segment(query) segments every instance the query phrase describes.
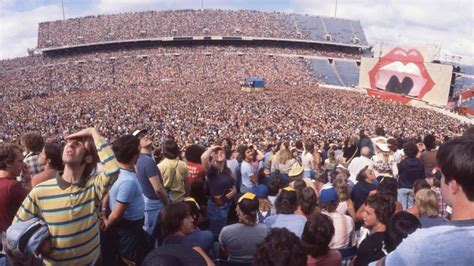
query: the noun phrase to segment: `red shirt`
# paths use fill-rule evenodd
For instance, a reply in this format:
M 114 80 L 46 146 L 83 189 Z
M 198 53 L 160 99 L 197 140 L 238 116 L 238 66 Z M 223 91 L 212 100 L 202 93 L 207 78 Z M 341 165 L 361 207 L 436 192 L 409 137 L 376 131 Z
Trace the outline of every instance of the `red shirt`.
M 11 224 L 17 212 L 23 201 L 27 195 L 26 191 L 19 182 L 13 179 L 4 178 L 0 178 L 0 229 L 5 232 Z
M 186 181 L 189 187 L 193 182 L 198 181 L 204 181 L 205 175 L 205 170 L 202 164 L 199 164 L 191 162 L 186 162 L 186 165 L 188 169 L 189 173 Z

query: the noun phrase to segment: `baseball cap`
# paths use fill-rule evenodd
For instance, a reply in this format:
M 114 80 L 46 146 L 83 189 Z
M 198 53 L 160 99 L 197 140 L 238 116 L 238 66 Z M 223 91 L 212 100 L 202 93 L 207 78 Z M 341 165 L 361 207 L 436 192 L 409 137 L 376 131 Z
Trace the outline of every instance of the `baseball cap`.
M 259 202 L 257 197 L 254 193 L 248 192 L 247 192 L 241 196 L 238 201 L 238 205 L 241 211 L 245 214 L 250 214 L 253 212 L 257 211 L 259 207 Z
M 336 191 L 335 188 L 330 188 L 322 190 L 321 190 L 319 199 L 321 204 L 325 204 L 337 201 L 338 200 L 338 196 Z
M 268 191 L 268 187 L 265 185 L 261 184 L 252 188 L 251 191 L 252 192 L 258 197 L 256 198 L 262 199 L 267 198 L 269 192 Z

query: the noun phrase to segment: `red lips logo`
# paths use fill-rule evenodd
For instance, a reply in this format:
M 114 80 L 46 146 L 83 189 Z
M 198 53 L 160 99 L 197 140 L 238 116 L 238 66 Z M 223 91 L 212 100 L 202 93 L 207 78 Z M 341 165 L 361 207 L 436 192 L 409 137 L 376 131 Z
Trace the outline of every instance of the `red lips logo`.
M 434 87 L 434 83 L 424 64 L 424 59 L 422 54 L 416 49 L 405 50 L 400 48 L 394 48 L 379 60 L 377 64 L 369 72 L 370 86 L 372 90 L 368 90 L 368 94 L 380 98 L 397 100 L 407 104 L 411 99 L 401 95 L 406 95 L 420 99 Z

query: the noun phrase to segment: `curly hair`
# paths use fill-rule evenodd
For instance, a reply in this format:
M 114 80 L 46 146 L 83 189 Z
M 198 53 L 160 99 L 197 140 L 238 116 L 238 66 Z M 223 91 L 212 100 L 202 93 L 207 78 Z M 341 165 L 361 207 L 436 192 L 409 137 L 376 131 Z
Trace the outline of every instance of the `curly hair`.
M 7 164 L 11 164 L 15 161 L 17 154 L 21 154 L 22 150 L 20 146 L 16 144 L 7 144 L 4 143 L 0 144 L 0 170 L 4 170 L 7 168 Z
M 201 164 L 201 156 L 205 151 L 205 147 L 201 145 L 197 144 L 192 144 L 194 145 L 191 145 L 186 148 L 185 155 L 186 160 L 193 163 Z
M 385 225 L 388 225 L 390 221 L 392 215 L 395 209 L 395 204 L 391 199 L 389 196 L 384 195 L 381 193 L 376 193 L 376 194 L 369 196 L 366 202 L 367 205 L 375 210 L 375 214 L 379 222 L 380 222 Z
M 285 228 L 273 228 L 261 243 L 257 246 L 257 250 L 254 258 L 253 265 L 258 266 L 305 266 L 307 261 L 307 256 L 305 252 L 300 239 L 296 235 Z
M 406 156 L 410 158 L 412 158 L 416 157 L 417 153 L 418 153 L 418 149 L 417 145 L 413 142 L 405 142 L 403 146 L 403 150 Z
M 64 165 L 62 159 L 62 148 L 58 145 L 54 143 L 46 143 L 44 147 L 44 153 L 46 157 L 46 158 L 50 160 L 50 166 L 54 169 L 61 171 L 64 169 Z
M 140 152 L 139 147 L 139 139 L 136 137 L 132 135 L 124 135 L 114 141 L 112 145 L 112 149 L 115 155 L 118 162 L 123 163 L 130 163 L 137 158 Z
M 314 189 L 310 188 L 311 187 L 307 187 L 303 189 L 299 195 L 298 199 L 301 210 L 305 215 L 311 215 L 318 204 L 318 199 Z
M 180 156 L 180 151 L 178 145 L 176 141 L 172 139 L 169 139 L 165 140 L 162 146 L 162 153 L 165 158 L 170 159 L 175 159 Z
M 45 143 L 43 138 L 39 133 L 33 132 L 27 132 L 21 137 L 21 141 L 22 143 L 26 148 L 26 149 L 35 153 L 40 153 L 43 148 Z
M 330 249 L 329 244 L 335 232 L 335 229 L 333 225 L 332 219 L 328 216 L 324 214 L 316 213 L 311 216 L 306 223 L 303 232 L 302 236 L 303 246 L 307 254 L 315 258 L 322 256 L 327 255 Z

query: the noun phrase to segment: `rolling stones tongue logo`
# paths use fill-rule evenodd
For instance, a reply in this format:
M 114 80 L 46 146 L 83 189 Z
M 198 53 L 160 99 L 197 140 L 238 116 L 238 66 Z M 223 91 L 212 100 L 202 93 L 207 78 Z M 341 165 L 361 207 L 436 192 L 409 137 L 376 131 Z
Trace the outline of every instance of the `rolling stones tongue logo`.
M 375 65 L 373 69 L 369 71 L 370 85 L 372 90 L 379 90 L 369 92 L 370 95 L 381 97 L 380 90 L 414 97 L 421 99 L 429 91 L 433 88 L 434 83 L 427 70 L 424 64 L 424 59 L 421 53 L 417 50 L 413 49 L 406 51 L 400 48 L 394 48 L 387 54 L 380 58 L 379 62 Z M 410 98 L 393 96 L 404 103 L 409 102 Z

